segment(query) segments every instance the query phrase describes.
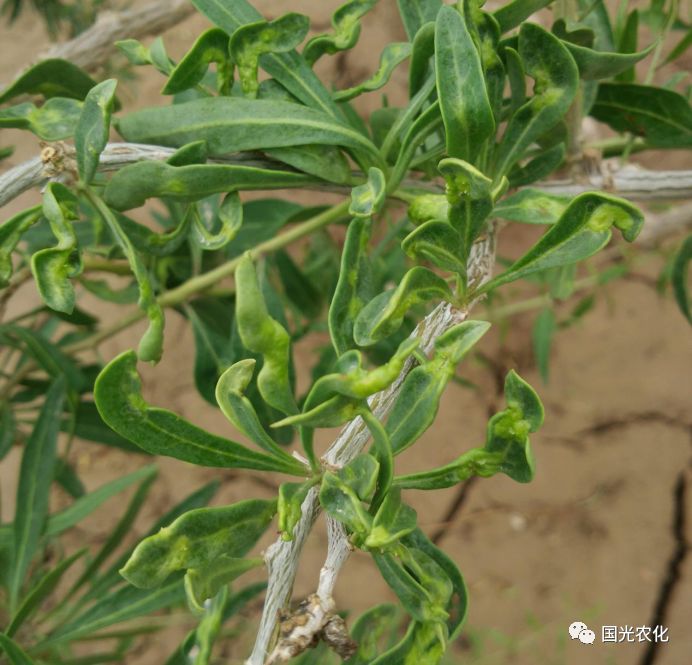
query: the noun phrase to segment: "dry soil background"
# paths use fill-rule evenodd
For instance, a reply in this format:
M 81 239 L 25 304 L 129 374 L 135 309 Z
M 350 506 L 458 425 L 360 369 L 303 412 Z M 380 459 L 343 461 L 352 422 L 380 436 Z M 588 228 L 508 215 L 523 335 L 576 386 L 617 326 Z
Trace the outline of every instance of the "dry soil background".
M 482 342 L 481 351 L 495 362 L 494 374 L 477 362 L 468 363 L 464 373 L 481 387 L 475 392 L 452 384 L 445 395 L 437 423 L 400 461 L 401 470 L 419 469 L 446 462 L 482 440 L 488 412 L 501 406 L 494 377 L 514 368 L 538 388 L 546 407 L 546 425 L 532 441 L 539 471 L 532 485 L 519 485 L 502 476 L 469 484 L 453 520 L 445 522 L 450 506 L 459 499 L 459 489 L 407 496 L 418 511 L 422 525 L 430 534 L 445 528 L 440 544 L 455 558 L 468 584 L 471 600 L 467 624 L 451 662 L 462 664 L 629 665 L 641 662 L 644 644 L 582 644 L 567 639 L 567 625 L 582 619 L 600 635 L 601 625 L 649 626 L 671 556 L 679 544 L 673 535 L 674 491 L 681 471 L 690 467 L 692 414 L 690 410 L 692 354 L 690 331 L 669 297 L 661 298 L 651 286 L 664 260 L 653 253 L 637 270 L 638 277 L 614 284 L 579 325 L 558 334 L 549 386 L 542 385 L 532 358 L 530 335 L 533 314 L 515 317 L 504 335 L 495 332 Z M 218 433 L 234 436 L 224 418 L 197 395 L 192 381 L 193 339 L 181 319 L 169 314 L 163 362 L 154 369 L 144 368 L 147 399 Z M 268 493 L 262 482 L 161 458 L 159 476 L 139 528 L 189 492 L 212 478 L 225 479 L 216 504 Z M 340 88 L 356 83 L 374 69 L 383 43 L 404 38 L 393 0 L 383 0 L 367 21 L 357 53 L 335 57 L 320 67 Z M 671 640 L 659 648 L 656 665 L 684 665 L 692 653 L 692 556 L 687 557 L 665 618 Z M 392 597 L 366 555 L 356 553 L 349 561 L 335 593 L 338 606 L 359 611 Z M 6 82 L 46 41 L 41 24 L 28 16 L 11 28 L 0 27 L 0 81 Z M 90 489 L 146 462 L 142 459 L 82 443 L 77 448 L 79 469 Z M 328 28 L 330 14 L 342 1 L 275 0 L 256 3 L 270 18 L 292 9 L 312 15 L 316 31 Z M 296 587 L 297 598 L 313 591 L 327 540 L 319 529 L 310 540 Z M 184 629 L 176 625 L 141 648 L 127 665 L 159 665 Z M 102 542 L 122 501 L 113 502 L 70 536 L 76 542 Z M 162 80 L 155 75 L 145 75 L 122 94 L 128 108 L 158 103 Z M 173 57 L 182 54 L 208 22 L 196 15 L 164 36 Z M 3 520 L 11 515 L 18 455 L 13 454 L 2 466 Z M 18 150 L 5 169 L 36 153 L 36 141 L 7 130 L 0 132 L 1 144 L 18 142 Z M 132 330 L 104 344 L 100 352 L 107 359 L 134 344 L 141 330 Z M 501 252 L 513 253 L 528 240 L 528 230 L 510 230 L 502 239 Z M 405 74 L 401 69 L 387 91 L 393 104 L 403 102 Z M 692 543 L 692 484 L 687 483 L 685 539 Z M 22 291 L 15 307 L 24 309 L 37 299 L 32 287 Z M 231 644 L 220 662 L 241 663 L 242 650 Z M 364 114 L 379 106 L 379 92 L 359 103 Z M 3 219 L 37 195 L 32 192 L 2 211 Z M 665 157 L 677 166 L 692 165 L 689 153 Z M 314 359 L 304 343 L 297 350 L 298 366 Z M 120 314 L 106 311 L 106 320 Z M 56 506 L 66 500 L 56 494 Z

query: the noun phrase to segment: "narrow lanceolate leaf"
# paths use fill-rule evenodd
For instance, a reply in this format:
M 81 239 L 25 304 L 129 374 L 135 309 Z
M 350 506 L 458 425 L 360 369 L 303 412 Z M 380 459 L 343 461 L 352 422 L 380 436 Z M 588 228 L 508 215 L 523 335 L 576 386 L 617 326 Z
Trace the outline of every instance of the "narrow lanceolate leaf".
M 495 165 L 495 179 L 507 174 L 512 166 L 521 158 L 528 147 L 542 135 L 554 127 L 568 111 L 577 92 L 578 80 L 578 70 L 573 58 L 567 49 L 558 38 L 537 25 L 526 23 L 521 26 L 519 37 L 519 53 L 527 73 L 535 80 L 534 95 L 514 113 L 504 134 L 497 153 Z
M 452 328 L 436 340 L 435 354 L 432 360 L 415 368 L 407 375 L 387 422 L 386 429 L 389 436 L 394 454 L 398 454 L 414 443 L 432 423 L 438 408 L 440 398 L 447 383 L 455 371 L 458 364 L 473 346 L 489 329 L 490 323 L 475 321 L 467 321 Z
M 242 89 L 246 96 L 252 98 L 256 97 L 259 88 L 258 75 L 259 60 L 262 55 L 272 53 L 286 53 L 292 51 L 304 40 L 309 28 L 309 20 L 306 16 L 295 13 L 288 13 L 272 21 L 263 20 L 241 26 L 234 31 L 229 42 L 230 55 L 237 66 Z
M 7 455 L 15 441 L 16 429 L 16 421 L 10 403 L 6 401 L 4 405 L 0 409 L 0 462 Z
M 37 548 L 48 512 L 49 493 L 51 483 L 46 480 L 52 478 L 56 455 L 57 439 L 65 395 L 65 378 L 57 378 L 46 395 L 43 407 L 31 435 L 26 444 L 20 470 L 13 530 L 13 552 L 9 591 L 10 608 L 16 608 L 23 582 Z
M 76 130 L 75 137 L 75 144 L 78 168 L 81 179 L 86 183 L 90 183 L 96 172 L 101 154 L 108 140 L 110 125 L 110 119 L 114 104 L 117 81 L 113 78 L 98 84 L 87 94 Z
M 397 0 L 402 21 L 409 39 L 411 42 L 423 25 L 429 22 L 434 22 L 440 9 L 443 4 L 442 0 Z
M 625 240 L 631 242 L 636 238 L 644 223 L 644 217 L 640 210 L 624 200 L 604 194 L 586 193 L 577 197 L 572 201 L 558 221 L 553 225 L 532 249 L 503 273 L 480 288 L 479 292 L 485 292 L 501 285 L 546 269 L 575 263 L 596 253 L 608 243 L 612 235 L 612 226 L 620 230 Z
M 334 95 L 335 100 L 341 102 L 350 100 L 366 92 L 374 91 L 383 87 L 389 80 L 396 67 L 410 56 L 411 52 L 411 44 L 407 42 L 395 42 L 387 45 L 384 49 L 381 55 L 379 68 L 369 79 L 357 85 L 347 89 L 338 91 Z
M 676 301 L 681 311 L 690 323 L 692 323 L 692 312 L 690 301 L 688 279 L 690 261 L 692 260 L 692 236 L 688 236 L 682 244 L 675 257 L 671 277 L 673 291 Z
M 4 103 L 15 97 L 27 94 L 36 95 L 41 95 L 47 99 L 54 97 L 62 97 L 82 100 L 97 83 L 81 69 L 68 61 L 59 59 L 49 59 L 41 61 L 25 72 L 0 94 L 0 104 Z
M 52 231 L 58 242 L 57 246 L 38 251 L 32 256 L 31 265 L 38 290 L 44 302 L 52 309 L 69 314 L 73 311 L 75 304 L 75 292 L 71 280 L 82 272 L 82 263 L 75 232 L 71 223 L 79 218 L 79 205 L 77 197 L 64 185 L 53 181 L 47 187 L 44 194 L 43 213 L 50 225 Z
M 42 212 L 42 206 L 38 205 L 28 209 L 19 213 L 0 225 L 0 288 L 5 287 L 13 273 L 12 255 L 23 234 L 41 218 Z
M 37 107 L 32 103 L 27 102 L 0 110 L 0 128 L 16 128 L 30 131 L 45 141 L 55 141 L 73 137 L 81 111 L 82 105 L 79 101 L 67 98 L 51 98 L 43 106 Z
M 284 327 L 269 314 L 264 296 L 261 291 L 255 267 L 249 255 L 245 255 L 238 266 L 235 276 L 236 286 L 236 319 L 241 340 L 248 350 L 263 355 L 263 365 L 257 377 L 257 386 L 266 403 L 286 414 L 296 414 L 298 410 L 293 393 L 289 374 L 290 350 L 290 336 Z
M 396 288 L 379 294 L 362 309 L 355 322 L 353 332 L 354 339 L 359 346 L 369 346 L 397 331 L 403 322 L 405 316 L 411 307 L 433 300 L 452 299 L 452 294 L 445 280 L 426 268 L 418 266 L 408 271 Z
M 263 99 L 254 100 L 224 97 L 201 99 L 166 107 L 145 109 L 126 116 L 119 121 L 118 130 L 127 141 L 179 147 L 194 141 L 206 140 L 210 155 L 221 155 L 246 150 L 255 150 L 311 144 L 336 145 L 370 154 L 374 160 L 379 159 L 372 143 L 360 133 L 320 111 L 283 101 Z
M 532 335 L 535 360 L 544 383 L 548 383 L 550 362 L 550 355 L 553 339 L 557 326 L 555 315 L 552 309 L 549 308 L 542 311 L 535 320 Z
M 97 378 L 94 390 L 95 402 L 104 421 L 118 433 L 152 454 L 161 454 L 203 466 L 249 468 L 278 471 L 300 475 L 304 474 L 304 466 L 297 461 L 289 463 L 281 459 L 252 451 L 239 444 L 211 434 L 191 424 L 170 411 L 149 407 L 141 396 L 141 382 L 136 370 L 136 354 L 130 351 L 122 354 L 109 363 Z
M 495 122 L 489 100 L 480 57 L 461 13 L 452 7 L 442 7 L 437 16 L 435 39 L 435 60 L 438 94 L 446 133 L 447 151 L 448 156 L 463 159 L 473 163 L 486 140 L 495 132 Z
M 216 386 L 216 400 L 223 413 L 235 427 L 258 445 L 274 455 L 294 461 L 292 457 L 276 444 L 263 427 L 251 402 L 244 394 L 252 378 L 256 362 L 254 359 L 246 359 L 232 365 L 221 376 Z
M 335 118 L 342 118 L 338 107 L 333 101 L 330 94 L 302 56 L 293 51 L 288 53 L 268 53 L 261 57 L 260 63 L 263 69 L 303 103 L 312 108 L 318 109 Z M 246 0 L 234 0 L 230 3 L 223 0 L 193 0 L 193 4 L 215 24 L 229 34 L 233 34 L 241 26 L 262 20 L 262 15 Z
M 355 217 L 364 217 L 368 218 L 378 213 L 384 204 L 386 196 L 386 184 L 385 177 L 380 169 L 373 167 L 368 170 L 368 180 L 364 184 L 353 188 L 351 196 L 351 204 L 349 208 L 349 213 Z
M 315 177 L 293 172 L 239 165 L 203 164 L 180 166 L 172 166 L 163 162 L 144 161 L 126 166 L 118 171 L 110 180 L 104 192 L 104 200 L 114 209 L 123 211 L 142 206 L 148 198 L 168 198 L 185 202 L 196 201 L 216 193 L 241 191 L 292 188 L 308 185 L 315 182 Z
M 353 333 L 353 322 L 371 296 L 370 267 L 368 256 L 371 222 L 366 218 L 355 218 L 350 222 L 345 241 L 341 261 L 341 267 L 335 292 L 331 302 L 328 316 L 330 335 L 337 355 L 341 355 L 354 346 Z
M 197 509 L 187 513 L 155 535 L 148 537 L 137 546 L 121 573 L 129 582 L 140 588 L 153 588 L 162 584 L 170 574 L 178 570 L 203 569 L 214 563 L 215 559 L 224 556 L 237 558 L 245 556 L 268 527 L 276 511 L 276 501 L 246 500 L 229 506 Z
M 230 88 L 232 73 L 229 51 L 229 35 L 217 28 L 213 28 L 202 33 L 195 43 L 173 70 L 162 92 L 164 94 L 175 94 L 194 87 L 202 81 L 211 63 L 216 63 L 220 79 L 220 89 Z
M 360 19 L 377 4 L 377 0 L 350 0 L 336 10 L 332 16 L 331 22 L 334 32 L 315 36 L 306 45 L 302 53 L 303 57 L 312 65 L 323 55 L 327 54 L 332 55 L 338 52 L 350 49 L 355 45 L 360 34 Z
M 34 662 L 22 648 L 13 640 L 8 636 L 0 632 L 0 649 L 2 649 L 12 665 L 34 665 Z
M 629 132 L 644 139 L 650 147 L 669 148 L 680 148 L 692 145 L 692 108 L 686 98 L 672 90 L 636 84 L 603 83 L 599 86 L 597 98 L 590 112 L 592 116 L 619 132 Z
M 495 11 L 493 15 L 497 21 L 503 33 L 507 32 L 518 26 L 536 12 L 545 7 L 551 4 L 555 0 L 513 0 Z
M 564 212 L 571 201 L 570 197 L 558 195 L 549 194 L 537 189 L 527 188 L 501 200 L 493 209 L 492 214 L 496 217 L 522 223 L 551 225 L 556 223 Z

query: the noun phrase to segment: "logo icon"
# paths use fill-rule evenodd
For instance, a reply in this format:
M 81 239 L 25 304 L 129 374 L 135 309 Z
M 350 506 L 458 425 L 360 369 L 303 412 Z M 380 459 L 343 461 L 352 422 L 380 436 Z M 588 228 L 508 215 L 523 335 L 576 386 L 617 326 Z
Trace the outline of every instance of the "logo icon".
M 574 621 L 569 627 L 568 631 L 572 640 L 577 639 L 584 644 L 592 644 L 595 640 L 595 631 L 589 630 L 586 624 L 580 621 Z

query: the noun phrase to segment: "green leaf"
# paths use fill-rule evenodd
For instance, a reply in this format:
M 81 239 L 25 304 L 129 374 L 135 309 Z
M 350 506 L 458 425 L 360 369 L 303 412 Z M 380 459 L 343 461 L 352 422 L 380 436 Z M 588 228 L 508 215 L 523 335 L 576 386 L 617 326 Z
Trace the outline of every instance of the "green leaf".
M 0 632 L 0 646 L 4 651 L 9 660 L 12 665 L 34 665 L 34 662 L 19 645 L 8 636 Z
M 109 626 L 148 615 L 181 602 L 184 598 L 184 589 L 179 579 L 175 579 L 168 584 L 153 591 L 127 587 L 106 595 L 71 621 L 61 626 L 40 644 L 41 648 L 74 641 L 90 635 Z
M 401 501 L 401 491 L 397 488 L 393 488 L 387 494 L 375 515 L 372 528 L 365 541 L 364 546 L 371 549 L 383 550 L 398 542 L 402 537 L 410 533 L 416 528 L 417 516 L 416 510 Z
M 618 39 L 617 50 L 621 53 L 633 53 L 637 50 L 639 26 L 639 11 L 635 9 L 628 14 L 625 22 Z M 616 75 L 616 79 L 621 82 L 628 83 L 633 83 L 636 79 L 636 72 L 634 66 Z
M 430 64 L 435 52 L 435 23 L 431 21 L 422 25 L 415 35 L 412 41 L 412 46 L 411 61 L 409 69 L 409 98 L 412 100 L 418 92 L 422 89 L 428 77 L 434 78 L 431 74 Z
M 74 501 L 69 507 L 49 517 L 43 536 L 47 538 L 52 538 L 71 528 L 82 521 L 97 509 L 106 501 L 136 483 L 145 481 L 156 474 L 156 469 L 153 465 L 149 465 L 107 483 L 95 490 Z
M 117 210 L 126 210 L 142 206 L 148 198 L 168 198 L 184 202 L 195 201 L 217 193 L 236 192 L 242 190 L 261 190 L 300 187 L 314 182 L 314 178 L 300 173 L 241 165 L 201 164 L 182 166 L 172 166 L 162 162 L 144 161 L 126 166 L 118 171 L 110 180 L 104 192 L 104 199 L 108 205 Z M 206 249 L 218 248 L 218 242 L 204 237 L 209 234 L 200 233 L 201 239 L 209 245 Z
M 76 409 L 74 424 L 65 420 L 61 424 L 61 431 L 70 431 L 73 426 L 75 436 L 86 441 L 103 444 L 130 452 L 143 454 L 142 450 L 110 429 L 103 421 L 94 403 L 90 401 L 81 401 Z
M 302 515 L 301 507 L 310 490 L 315 484 L 311 479 L 302 483 L 282 483 L 279 488 L 278 503 L 278 524 L 282 539 L 288 541 L 293 540 L 293 532 Z
M 356 620 L 351 630 L 351 636 L 358 646 L 355 654 L 349 659 L 345 661 L 344 665 L 370 665 L 378 655 L 379 649 L 379 641 L 392 630 L 395 625 L 398 614 L 397 607 L 391 604 L 380 604 L 366 611 Z
M 57 97 L 49 100 L 39 108 L 28 102 L 6 108 L 0 110 L 0 128 L 16 128 L 30 131 L 45 141 L 55 141 L 72 137 L 75 132 L 76 127 L 81 111 L 82 103 L 73 99 Z
M 0 462 L 4 458 L 11 449 L 15 441 L 16 431 L 16 421 L 10 404 L 6 401 L 0 408 Z
M 136 370 L 136 354 L 130 350 L 117 357 L 106 366 L 97 379 L 94 389 L 94 399 L 103 420 L 119 434 L 152 454 L 161 454 L 202 466 L 249 468 L 284 472 L 302 476 L 305 467 L 297 461 L 288 463 L 281 459 L 252 451 L 239 444 L 211 434 L 191 424 L 170 411 L 150 407 L 141 396 L 141 382 Z
M 353 335 L 354 321 L 371 296 L 371 270 L 367 251 L 370 238 L 371 222 L 368 218 L 355 218 L 349 224 L 342 254 L 339 276 L 335 291 L 331 301 L 328 317 L 330 336 L 337 355 L 341 355 L 354 346 Z
M 263 69 L 303 103 L 310 107 L 318 109 L 335 118 L 341 118 L 341 114 L 328 91 L 314 73 L 304 58 L 295 52 L 287 53 L 269 53 L 262 56 L 260 63 Z M 249 23 L 256 23 L 262 19 L 262 15 L 245 0 L 235 0 L 231 3 L 220 0 L 193 0 L 194 5 L 215 24 L 229 34 L 233 34 L 239 27 Z
M 546 193 L 537 189 L 527 188 L 521 190 L 510 196 L 503 199 L 493 208 L 492 215 L 506 220 L 530 224 L 540 224 L 553 225 L 559 220 L 571 201 L 571 197 Z
M 492 181 L 470 164 L 461 160 L 449 158 L 441 161 L 438 167 L 446 182 L 446 194 L 449 205 L 448 219 L 450 224 L 460 235 L 462 251 L 461 258 L 465 264 L 471 250 L 471 246 L 480 233 L 493 208 L 493 196 Z
M 13 525 L 13 552 L 9 591 L 9 604 L 11 609 L 16 608 L 23 583 L 32 560 L 37 550 L 48 512 L 49 492 L 55 463 L 58 432 L 65 397 L 66 383 L 65 378 L 58 378 L 53 383 L 47 393 L 39 416 L 25 447 L 20 469 L 16 503 L 16 510 Z
M 211 63 L 217 63 L 217 70 L 221 81 L 220 90 L 229 89 L 232 81 L 232 72 L 229 51 L 229 35 L 217 28 L 213 28 L 202 33 L 191 48 L 174 68 L 161 94 L 176 94 L 195 87 L 202 81 Z
M 461 237 L 457 230 L 446 221 L 440 220 L 431 220 L 422 224 L 408 235 L 402 242 L 402 249 L 408 256 L 418 261 L 429 261 L 439 268 L 446 270 L 463 274 L 465 270 L 465 265 L 461 258 L 463 254 Z
M 416 665 L 416 663 L 426 663 L 426 665 L 438 665 L 444 657 L 447 645 L 446 635 L 440 631 L 439 624 L 432 622 L 421 623 L 416 621 L 412 621 L 403 639 L 396 645 L 372 661 L 372 665 Z
M 435 36 L 435 50 L 437 85 L 441 111 L 446 133 L 447 155 L 471 162 L 475 161 L 485 141 L 495 133 L 495 123 L 488 95 L 480 57 L 462 14 L 454 8 L 445 6 L 438 12 Z
M 256 412 L 250 401 L 244 394 L 252 378 L 256 362 L 254 359 L 246 359 L 236 363 L 223 372 L 217 383 L 215 393 L 217 402 L 224 414 L 235 427 L 262 448 L 274 455 L 291 462 L 295 460 L 279 446 L 266 431 L 260 422 Z
M 661 64 L 661 66 L 677 60 L 692 46 L 692 29 L 689 29 L 686 33 L 669 53 L 665 59 Z M 637 14 L 636 9 L 630 16 Z
M 216 557 L 207 565 L 188 569 L 185 578 L 185 586 L 188 602 L 192 609 L 200 613 L 205 612 L 205 601 L 213 599 L 216 594 L 227 585 L 249 570 L 264 565 L 264 559 L 260 557 L 248 559 L 233 557 L 226 554 Z
M 210 156 L 217 156 L 245 150 L 255 150 L 311 144 L 335 145 L 366 153 L 377 163 L 379 159 L 376 149 L 365 136 L 322 112 L 288 102 L 264 99 L 246 99 L 223 97 L 216 97 L 191 101 L 172 106 L 146 109 L 129 114 L 118 122 L 118 131 L 128 141 L 178 147 L 199 140 L 206 140 Z
M 31 616 L 44 600 L 50 596 L 60 582 L 66 572 L 72 565 L 76 561 L 86 554 L 88 548 L 83 548 L 60 562 L 40 579 L 28 592 L 23 599 L 21 604 L 14 615 L 6 631 L 7 637 L 12 637 L 27 619 Z
M 501 29 L 502 33 L 508 32 L 514 28 L 519 26 L 533 14 L 538 11 L 551 4 L 555 0 L 514 0 L 497 9 L 493 15 L 497 21 Z
M 4 288 L 8 283 L 13 273 L 12 255 L 23 234 L 41 218 L 43 208 L 39 205 L 20 212 L 0 225 L 0 288 Z
M 214 508 L 202 508 L 186 513 L 156 534 L 145 539 L 137 546 L 121 573 L 129 582 L 140 588 L 150 589 L 161 585 L 172 572 L 185 569 L 206 569 L 220 557 L 243 557 L 253 547 L 269 525 L 276 511 L 276 501 L 246 500 L 229 506 Z
M 378 69 L 370 78 L 363 82 L 348 89 L 337 91 L 333 96 L 335 100 L 341 102 L 350 100 L 366 92 L 375 91 L 387 84 L 394 70 L 400 64 L 411 55 L 411 44 L 407 42 L 394 42 L 385 46 L 380 58 L 380 64 Z
M 618 132 L 627 132 L 644 138 L 648 146 L 660 148 L 682 148 L 692 146 L 692 108 L 686 98 L 671 90 L 650 86 L 621 83 L 600 83 L 598 90 L 598 96 L 589 114 Z
M 378 213 L 384 204 L 386 197 L 386 181 L 384 175 L 380 169 L 373 167 L 368 170 L 368 178 L 365 184 L 353 188 L 351 195 L 351 203 L 349 209 L 349 213 L 355 217 L 370 217 Z
M 93 178 L 99 163 L 100 155 L 107 144 L 110 126 L 110 119 L 115 100 L 115 91 L 117 83 L 116 79 L 110 79 L 100 83 L 90 90 L 85 99 L 75 134 L 75 144 L 78 168 L 81 179 L 88 184 Z
M 56 59 L 47 59 L 38 63 L 25 72 L 4 90 L 0 95 L 0 104 L 4 103 L 15 97 L 27 94 L 34 95 L 41 95 L 46 99 L 54 97 L 63 97 L 81 100 L 85 98 L 88 92 L 96 85 L 95 81 L 80 68 L 66 60 Z
M 560 143 L 547 150 L 530 160 L 524 165 L 516 164 L 510 171 L 508 175 L 509 184 L 512 188 L 527 186 L 551 174 L 561 166 L 564 161 L 566 153 L 565 145 Z
M 79 218 L 79 203 L 77 197 L 63 184 L 52 182 L 46 187 L 42 210 L 58 243 L 55 247 L 41 250 L 32 255 L 31 266 L 39 293 L 44 302 L 53 310 L 70 314 L 75 309 L 75 291 L 71 280 L 82 273 L 82 263 L 77 238 L 72 223 Z
M 255 268 L 251 258 L 246 254 L 240 262 L 235 274 L 236 290 L 236 319 L 239 333 L 243 343 L 248 350 L 263 355 L 263 365 L 257 377 L 257 386 L 264 400 L 271 406 L 287 414 L 296 414 L 298 410 L 293 393 L 289 374 L 290 350 L 290 336 L 284 327 L 269 314 L 265 300 L 260 288 Z
M 314 282 L 314 275 L 308 275 L 302 268 L 298 266 L 289 253 L 280 249 L 274 256 L 274 260 L 281 282 L 285 297 L 293 304 L 304 318 L 311 320 L 318 318 L 324 306 L 324 299 L 320 286 Z
M 516 111 L 510 120 L 497 151 L 495 163 L 495 179 L 508 173 L 510 169 L 523 155 L 527 148 L 546 132 L 553 128 L 568 111 L 576 94 L 578 85 L 578 70 L 573 58 L 565 46 L 556 37 L 537 25 L 526 23 L 521 26 L 519 37 L 519 53 L 527 73 L 535 80 L 534 95 Z
M 158 71 L 166 76 L 170 75 L 174 68 L 173 63 L 166 52 L 165 46 L 161 37 L 157 37 L 148 48 L 135 39 L 129 39 L 115 42 L 115 46 L 123 53 L 130 63 L 136 66 L 145 65 L 149 64 L 155 67 Z
M 379 294 L 362 309 L 355 320 L 353 331 L 354 339 L 359 346 L 369 346 L 389 336 L 399 329 L 408 310 L 415 305 L 435 299 L 451 300 L 453 296 L 445 280 L 426 268 L 418 266 L 408 271 L 401 280 L 397 288 Z
M 554 313 L 551 308 L 546 308 L 539 314 L 534 323 L 532 334 L 534 354 L 541 377 L 544 383 L 548 383 L 550 359 L 550 354 L 553 338 L 557 329 L 557 325 Z
M 269 149 L 264 152 L 271 158 L 276 159 L 289 165 L 300 171 L 327 181 L 339 184 L 348 184 L 351 180 L 351 170 L 348 162 L 341 151 L 336 146 L 320 145 L 303 145 L 301 146 L 288 147 Z
M 258 77 L 258 71 L 260 56 L 272 53 L 286 53 L 294 50 L 305 38 L 309 29 L 309 20 L 307 16 L 295 13 L 288 13 L 272 21 L 263 20 L 240 26 L 232 33 L 229 46 L 231 56 L 238 68 L 239 77 L 244 94 L 251 98 L 256 97 L 259 86 Z
M 361 28 L 360 19 L 376 5 L 378 0 L 350 0 L 336 10 L 332 16 L 331 21 L 333 28 L 333 33 L 321 34 L 314 37 L 307 43 L 301 54 L 311 66 L 324 54 L 333 55 L 338 52 L 351 49 L 357 42 Z
M 690 305 L 689 287 L 688 282 L 689 264 L 692 259 L 692 236 L 688 236 L 683 242 L 676 254 L 673 263 L 671 278 L 674 296 L 679 308 L 687 320 L 692 324 L 692 311 Z
M 441 395 L 448 381 L 454 373 L 457 365 L 479 339 L 486 333 L 490 326 L 487 322 L 467 321 L 452 328 L 437 339 L 435 355 L 432 360 L 413 369 L 405 379 L 386 425 L 394 454 L 398 454 L 414 443 L 433 422 L 437 411 Z
M 613 226 L 619 229 L 627 241 L 631 242 L 636 238 L 644 223 L 644 216 L 635 206 L 621 199 L 600 193 L 585 193 L 573 199 L 561 217 L 523 257 L 515 262 L 503 273 L 491 280 L 479 289 L 479 293 L 489 291 L 501 285 L 546 269 L 575 263 L 596 253 L 610 241 Z
M 427 23 L 435 20 L 439 11 L 443 4 L 442 0 L 397 0 L 401 17 L 409 40 L 412 41 L 420 29 Z
M 343 476 L 326 471 L 323 476 L 319 496 L 320 504 L 327 514 L 344 525 L 355 536 L 354 544 L 361 543 L 367 536 L 372 526 L 372 518 L 365 508 L 356 491 L 343 480 Z

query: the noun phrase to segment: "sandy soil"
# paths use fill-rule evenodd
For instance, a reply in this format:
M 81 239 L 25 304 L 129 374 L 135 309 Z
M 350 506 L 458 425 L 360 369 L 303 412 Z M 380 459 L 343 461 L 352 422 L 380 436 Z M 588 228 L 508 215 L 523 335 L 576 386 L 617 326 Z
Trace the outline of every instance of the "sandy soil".
M 546 425 L 533 441 L 538 468 L 536 480 L 527 487 L 499 477 L 470 484 L 452 521 L 444 521 L 460 490 L 408 495 L 428 533 L 444 530 L 440 543 L 459 565 L 468 583 L 472 603 L 463 637 L 456 646 L 453 662 L 461 664 L 626 665 L 642 662 L 644 643 L 600 644 L 601 625 L 634 626 L 651 625 L 657 600 L 677 545 L 673 530 L 676 483 L 687 468 L 685 539 L 692 543 L 690 370 L 692 359 L 689 329 L 669 297 L 661 298 L 650 285 L 663 265 L 663 258 L 654 252 L 643 261 L 634 278 L 612 285 L 600 296 L 594 309 L 577 325 L 559 333 L 553 355 L 550 385 L 542 385 L 532 356 L 530 336 L 533 312 L 513 318 L 505 331 L 496 331 L 481 343 L 481 352 L 495 363 L 491 372 L 477 360 L 468 362 L 463 373 L 480 387 L 475 392 L 452 384 L 446 392 L 436 425 L 398 462 L 401 472 L 443 464 L 482 440 L 487 414 L 501 407 L 495 379 L 514 367 L 539 390 L 547 409 Z M 221 434 L 235 436 L 222 415 L 197 396 L 192 379 L 192 336 L 181 319 L 169 314 L 165 357 L 158 367 L 144 369 L 147 398 Z M 190 491 L 214 477 L 224 480 L 215 504 L 268 494 L 261 481 L 163 459 L 151 499 L 137 525 L 140 529 Z M 375 69 L 381 42 L 404 38 L 391 0 L 381 3 L 363 34 L 358 54 L 335 58 L 322 68 L 341 88 L 359 80 Z M 658 648 L 656 665 L 683 665 L 692 653 L 692 556 L 687 557 L 663 622 L 671 640 Z M 392 597 L 366 555 L 357 552 L 348 563 L 335 594 L 339 607 L 357 612 Z M 146 462 L 142 459 L 81 442 L 74 451 L 83 478 L 91 489 Z M 12 29 L 0 28 L 3 58 L 0 64 L 0 81 L 7 81 L 45 39 L 39 22 L 26 19 Z M 296 587 L 297 598 L 313 591 L 327 542 L 320 528 L 311 537 Z M 330 13 L 341 2 L 257 2 L 271 17 L 289 8 L 316 16 L 316 29 L 326 29 Z M 103 541 L 122 501 L 111 503 L 69 537 L 75 543 Z M 176 624 L 144 646 L 127 663 L 158 665 L 184 629 Z M 165 36 L 171 54 L 181 55 L 207 23 L 195 16 Z M 157 103 L 161 79 L 149 75 L 124 95 L 129 107 Z M 2 465 L 2 519 L 10 516 L 18 455 L 12 454 Z M 597 632 L 597 642 L 590 647 L 568 639 L 567 626 L 580 619 Z M 141 330 L 132 330 L 102 345 L 104 359 L 132 346 Z M 528 241 L 530 231 L 514 228 L 503 236 L 500 252 L 509 254 Z M 244 635 L 224 646 L 224 663 L 241 663 L 241 645 L 253 630 L 247 623 Z M 8 167 L 36 153 L 36 143 L 23 136 Z M 388 92 L 393 104 L 402 101 L 406 74 L 399 70 Z M 297 349 L 298 367 L 312 361 L 312 350 L 305 343 Z M 379 105 L 378 92 L 360 101 L 360 110 L 366 114 Z M 667 156 L 668 164 L 692 166 L 689 152 Z M 3 218 L 36 196 L 29 193 L 3 211 Z M 22 292 L 19 306 L 23 309 L 36 298 L 31 288 Z M 15 143 L 17 132 L 0 131 L 1 144 Z M 56 493 L 56 507 L 66 500 Z M 105 312 L 107 320 L 121 314 Z

